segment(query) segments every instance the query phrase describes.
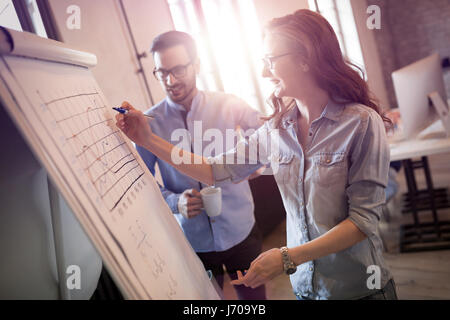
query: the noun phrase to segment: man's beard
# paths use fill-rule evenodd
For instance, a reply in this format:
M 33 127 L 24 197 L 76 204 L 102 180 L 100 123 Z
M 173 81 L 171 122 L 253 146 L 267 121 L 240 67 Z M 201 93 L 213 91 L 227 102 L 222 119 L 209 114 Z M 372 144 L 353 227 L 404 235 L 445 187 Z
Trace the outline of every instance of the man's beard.
M 173 88 L 177 89 L 185 90 L 185 94 L 179 97 L 177 97 L 172 93 L 171 95 L 170 90 L 170 89 L 167 89 L 169 96 L 173 102 L 183 102 L 186 98 L 190 96 L 196 87 L 196 85 L 195 80 L 192 86 L 188 88 L 186 84 L 182 84 L 178 86 L 172 87 L 171 89 Z

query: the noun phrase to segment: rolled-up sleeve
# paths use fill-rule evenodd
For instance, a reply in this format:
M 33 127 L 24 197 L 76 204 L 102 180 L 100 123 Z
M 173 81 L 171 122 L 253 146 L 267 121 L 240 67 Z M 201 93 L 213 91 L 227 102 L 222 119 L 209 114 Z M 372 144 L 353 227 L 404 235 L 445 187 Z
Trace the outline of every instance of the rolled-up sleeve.
M 236 183 L 241 181 L 266 164 L 262 159 L 267 159 L 268 147 L 260 144 L 260 142 L 265 140 L 261 139 L 261 135 L 267 135 L 267 131 L 264 125 L 249 137 L 238 142 L 235 148 L 217 156 L 208 158 L 208 162 L 211 164 L 216 187 L 231 182 Z
M 388 180 L 389 161 L 390 155 L 383 122 L 380 116 L 374 112 L 370 112 L 367 120 L 362 122 L 360 131 L 351 152 L 348 179 L 348 186 L 346 190 L 349 203 L 349 219 L 368 237 L 372 236 L 376 231 L 381 214 L 382 206 L 385 202 L 385 190 Z
M 231 163 L 229 159 L 233 158 L 233 156 L 235 160 L 237 157 L 237 149 L 233 148 L 227 152 L 218 156 L 208 158 L 208 162 L 211 164 L 214 178 L 215 185 L 220 186 L 231 182 L 236 183 L 241 181 L 249 176 L 263 165 L 259 163 L 253 164 L 247 163 L 239 164 L 235 162 Z

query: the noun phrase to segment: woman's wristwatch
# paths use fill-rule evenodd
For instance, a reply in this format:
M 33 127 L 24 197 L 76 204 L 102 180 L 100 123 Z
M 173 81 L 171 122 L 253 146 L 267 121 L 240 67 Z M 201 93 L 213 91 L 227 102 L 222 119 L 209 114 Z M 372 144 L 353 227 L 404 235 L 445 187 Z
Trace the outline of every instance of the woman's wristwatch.
M 296 272 L 296 268 L 297 269 L 295 265 L 292 261 L 288 253 L 288 248 L 286 247 L 281 247 L 280 249 L 282 256 L 283 265 L 284 271 L 287 275 L 290 275 Z

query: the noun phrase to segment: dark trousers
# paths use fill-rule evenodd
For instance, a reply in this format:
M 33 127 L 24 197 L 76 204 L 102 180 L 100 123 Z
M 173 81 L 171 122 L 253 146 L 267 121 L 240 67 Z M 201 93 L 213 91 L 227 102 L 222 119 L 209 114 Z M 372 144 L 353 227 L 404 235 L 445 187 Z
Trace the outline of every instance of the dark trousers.
M 387 283 L 385 287 L 377 291 L 371 295 L 363 298 L 360 300 L 398 300 L 397 294 L 396 291 L 396 287 L 395 283 L 393 279 L 390 279 Z
M 206 270 L 211 270 L 219 286 L 223 289 L 224 275 L 223 265 L 225 265 L 227 272 L 231 279 L 237 279 L 237 270 L 243 271 L 248 270 L 252 261 L 261 253 L 262 243 L 262 236 L 255 222 L 255 224 L 248 237 L 240 243 L 233 247 L 225 251 L 217 252 L 196 252 L 202 262 Z M 265 300 L 266 298 L 264 285 L 258 287 L 254 289 L 241 285 L 234 286 L 239 300 Z

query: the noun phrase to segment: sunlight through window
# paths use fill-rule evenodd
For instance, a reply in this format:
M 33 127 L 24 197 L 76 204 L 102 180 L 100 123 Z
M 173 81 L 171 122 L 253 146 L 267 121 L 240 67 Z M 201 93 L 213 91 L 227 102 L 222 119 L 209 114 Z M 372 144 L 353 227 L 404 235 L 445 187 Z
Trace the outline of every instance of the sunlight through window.
M 184 31 L 190 33 L 196 41 L 201 62 L 201 70 L 199 88 L 213 91 L 218 90 L 234 94 L 242 98 L 255 108 L 266 114 L 270 111 L 265 101 L 272 91 L 270 85 L 261 78 L 262 66 L 262 31 L 257 18 L 253 0 L 168 0 L 169 5 L 176 30 Z

